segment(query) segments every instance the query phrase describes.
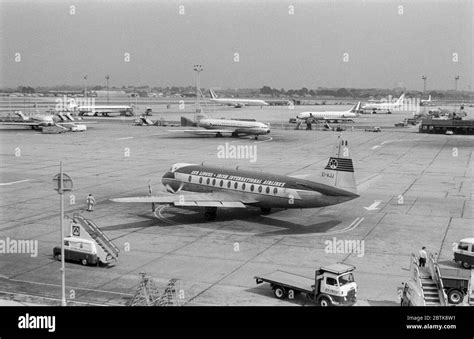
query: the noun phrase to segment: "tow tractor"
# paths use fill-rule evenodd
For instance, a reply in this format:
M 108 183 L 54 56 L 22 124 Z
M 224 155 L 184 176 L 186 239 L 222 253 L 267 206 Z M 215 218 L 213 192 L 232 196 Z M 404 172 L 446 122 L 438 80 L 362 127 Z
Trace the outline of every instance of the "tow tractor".
M 292 298 L 299 293 L 304 293 L 308 299 L 321 306 L 343 305 L 352 306 L 356 301 L 357 286 L 354 280 L 353 272 L 356 267 L 346 264 L 339 263 L 322 267 L 315 271 L 314 279 L 293 273 L 277 270 L 269 274 L 262 276 L 255 276 L 257 285 L 265 282 L 269 283 L 274 293 L 275 297 L 279 299 Z

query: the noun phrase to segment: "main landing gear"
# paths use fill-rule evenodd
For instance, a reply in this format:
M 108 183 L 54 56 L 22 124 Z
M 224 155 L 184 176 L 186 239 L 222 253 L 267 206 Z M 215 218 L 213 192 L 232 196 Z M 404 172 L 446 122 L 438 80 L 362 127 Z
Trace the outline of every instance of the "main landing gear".
M 212 221 L 216 219 L 217 207 L 206 207 L 205 211 L 204 216 L 207 221 Z

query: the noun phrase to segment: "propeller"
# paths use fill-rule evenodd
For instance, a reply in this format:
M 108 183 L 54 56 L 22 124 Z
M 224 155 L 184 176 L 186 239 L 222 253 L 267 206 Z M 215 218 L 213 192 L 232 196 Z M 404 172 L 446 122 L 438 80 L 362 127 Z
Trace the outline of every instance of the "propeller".
M 149 194 L 150 198 L 152 196 L 152 192 L 151 181 L 150 179 L 148 183 Z M 152 202 L 152 212 L 155 212 L 155 204 L 156 203 Z
M 174 194 L 178 193 L 182 189 L 184 184 L 182 182 L 179 187 L 175 190 L 168 184 L 165 186 L 168 192 Z

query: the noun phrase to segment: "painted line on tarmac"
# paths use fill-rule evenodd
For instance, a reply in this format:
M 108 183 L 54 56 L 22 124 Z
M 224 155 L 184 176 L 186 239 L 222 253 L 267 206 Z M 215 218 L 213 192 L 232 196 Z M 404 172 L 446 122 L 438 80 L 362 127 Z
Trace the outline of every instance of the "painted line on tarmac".
M 381 147 L 381 146 L 386 144 L 390 142 L 397 141 L 395 140 L 390 140 L 382 142 L 380 145 L 373 146 L 371 149 L 373 150 L 378 148 Z
M 6 186 L 15 184 L 20 183 L 27 182 L 31 180 L 32 179 L 26 179 L 24 180 L 17 181 L 6 183 L 0 183 L 0 186 Z
M 162 215 L 161 211 L 169 206 L 163 205 L 155 209 L 154 214 L 156 218 L 165 222 L 172 225 L 177 225 L 179 224 L 169 219 Z M 158 215 L 156 214 L 158 211 Z
M 81 291 L 98 292 L 111 294 L 115 294 L 127 296 L 133 296 L 133 294 L 118 292 L 109 291 L 96 289 L 84 288 L 72 286 L 66 286 L 70 289 Z M 44 283 L 31 281 L 14 279 L 8 279 L 8 281 L 33 284 L 38 285 L 48 286 L 55 287 L 61 287 L 61 285 L 48 283 Z
M 358 227 L 362 222 L 365 218 L 357 217 L 349 226 L 343 229 L 334 231 L 332 232 L 324 233 L 324 235 L 340 234 L 343 233 L 351 231 Z
M 135 137 L 125 137 L 121 138 L 117 138 L 116 140 L 123 140 L 132 139 Z

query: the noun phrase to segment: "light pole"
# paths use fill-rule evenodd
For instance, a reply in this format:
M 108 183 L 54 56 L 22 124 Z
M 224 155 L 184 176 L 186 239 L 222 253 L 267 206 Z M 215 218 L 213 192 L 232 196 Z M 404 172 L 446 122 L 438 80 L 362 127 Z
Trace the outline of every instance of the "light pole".
M 196 112 L 201 112 L 200 103 L 200 72 L 203 71 L 203 66 L 198 64 L 194 65 L 194 71 L 195 71 L 197 75 L 196 82 L 196 103 L 197 107 L 196 108 Z
M 84 96 L 86 102 L 87 99 L 87 82 L 88 76 L 86 75 L 85 74 L 83 78 L 84 80 Z
M 457 91 L 458 87 L 458 81 L 460 78 L 460 76 L 458 75 L 454 77 L 455 81 L 455 91 Z
M 422 77 L 421 77 L 424 83 L 423 88 L 423 94 L 425 94 L 426 90 L 426 85 L 427 77 L 423 75 Z
M 63 225 L 64 217 L 64 206 L 63 195 L 65 191 L 72 191 L 73 183 L 71 177 L 63 172 L 62 162 L 60 162 L 60 173 L 53 177 L 53 186 L 60 196 L 60 229 L 61 251 L 61 262 L 62 284 L 62 291 L 61 306 L 66 306 L 65 279 L 65 270 L 64 237 L 64 229 Z
M 109 82 L 110 76 L 108 75 L 105 76 L 106 81 L 107 93 L 107 106 L 109 103 Z

